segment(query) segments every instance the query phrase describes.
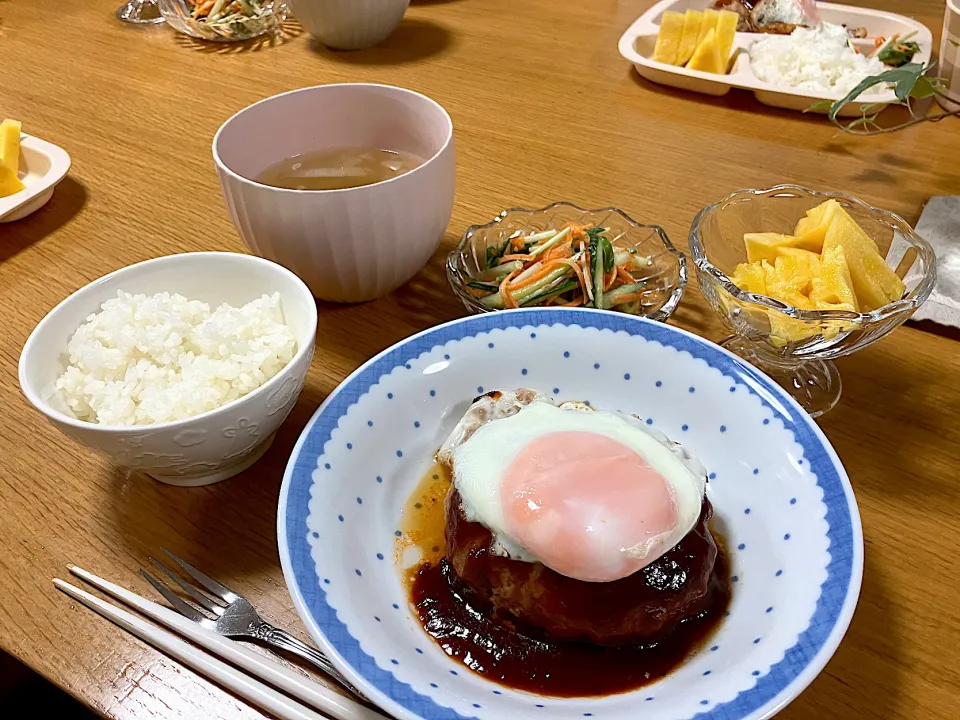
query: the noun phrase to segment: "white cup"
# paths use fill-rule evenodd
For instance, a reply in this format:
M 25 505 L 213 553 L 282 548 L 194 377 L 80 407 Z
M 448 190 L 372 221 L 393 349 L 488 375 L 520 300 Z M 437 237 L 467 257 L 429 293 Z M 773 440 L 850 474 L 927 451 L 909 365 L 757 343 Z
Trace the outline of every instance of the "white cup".
M 940 52 L 940 67 L 939 74 L 947 88 L 945 94 L 956 103 L 960 103 L 960 46 L 960 4 L 955 0 L 947 0 L 945 13 Z M 950 104 L 941 102 L 946 107 Z
M 307 31 L 325 45 L 335 49 L 352 50 L 369 48 L 385 40 L 396 28 L 402 19 L 409 4 L 409 0 L 288 0 L 291 10 Z
M 256 254 L 279 263 L 299 275 L 318 298 L 338 302 L 361 302 L 385 295 L 409 280 L 434 253 L 450 220 L 455 186 L 455 155 L 452 120 L 439 104 L 419 93 L 397 87 L 369 84 L 344 84 L 304 88 L 265 99 L 237 113 L 220 128 L 213 141 L 213 153 L 228 211 L 245 244 Z M 349 189 L 321 191 L 292 190 L 268 186 L 254 181 L 269 166 L 300 153 L 330 148 L 362 146 L 411 152 L 427 160 L 411 172 L 383 182 Z

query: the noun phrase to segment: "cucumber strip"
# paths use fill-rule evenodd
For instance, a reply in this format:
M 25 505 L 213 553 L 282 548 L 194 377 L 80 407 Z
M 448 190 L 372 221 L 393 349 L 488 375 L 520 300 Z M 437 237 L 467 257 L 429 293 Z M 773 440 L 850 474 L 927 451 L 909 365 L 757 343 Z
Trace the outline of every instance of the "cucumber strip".
M 541 292 L 533 295 L 529 297 L 518 305 L 525 307 L 544 302 L 552 298 L 579 287 L 579 282 L 576 280 L 568 280 L 552 288 L 548 288 Z
M 538 281 L 518 290 L 512 294 L 514 299 L 518 305 L 531 296 L 541 291 L 567 274 L 572 273 L 572 269 L 566 264 L 551 271 Z M 499 291 L 490 295 L 480 299 L 481 304 L 489 308 L 496 309 L 503 309 L 505 306 L 503 298 Z
M 647 286 L 646 283 L 638 283 L 634 284 L 620 286 L 612 290 L 604 296 L 602 305 L 598 306 L 604 309 L 610 309 L 613 305 L 617 304 L 620 298 L 641 291 Z
M 522 261 L 518 260 L 514 260 L 488 269 L 482 272 L 478 275 L 477 280 L 481 281 L 487 281 L 498 280 L 515 270 L 519 270 L 523 265 Z
M 603 289 L 604 281 L 604 244 L 599 241 L 594 243 L 593 254 L 591 258 L 591 262 L 593 273 L 593 304 L 595 308 L 602 308 L 604 295 Z
M 472 280 L 465 283 L 468 287 L 481 290 L 485 290 L 489 292 L 499 292 L 499 286 L 497 283 Z
M 528 247 L 533 246 L 545 240 L 547 240 L 553 237 L 557 234 L 557 230 L 548 230 L 522 237 Z
M 535 257 L 550 248 L 564 241 L 570 234 L 570 228 L 565 228 L 565 229 L 557 233 L 552 237 L 535 248 L 531 250 L 528 254 Z
M 538 261 L 525 270 L 517 276 L 514 280 L 514 282 L 520 282 L 524 280 L 534 274 L 538 270 L 542 267 L 542 263 Z

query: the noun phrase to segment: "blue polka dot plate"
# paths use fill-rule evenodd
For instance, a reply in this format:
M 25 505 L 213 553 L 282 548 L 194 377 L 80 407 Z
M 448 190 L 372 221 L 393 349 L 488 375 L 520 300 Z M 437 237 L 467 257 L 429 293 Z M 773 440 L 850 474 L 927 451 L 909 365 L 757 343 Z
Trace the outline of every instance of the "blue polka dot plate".
M 860 520 L 850 483 L 832 447 L 810 417 L 775 383 L 718 346 L 674 327 L 620 314 L 588 310 L 549 309 L 512 311 L 469 317 L 427 330 L 386 350 L 353 373 L 323 402 L 298 441 L 284 475 L 278 514 L 279 549 L 285 578 L 296 606 L 312 637 L 351 681 L 385 710 L 401 719 L 518 718 L 636 720 L 752 720 L 774 716 L 813 680 L 837 647 L 851 619 L 859 592 L 864 558 Z M 569 698 L 542 697 L 505 688 L 473 673 L 448 656 L 425 634 L 411 608 L 393 555 L 402 508 L 438 449 L 473 397 L 486 389 L 530 387 L 562 399 L 588 400 L 596 408 L 633 412 L 691 450 L 709 470 L 709 491 L 731 560 L 733 593 L 729 612 L 714 635 L 673 673 L 639 690 L 605 697 Z

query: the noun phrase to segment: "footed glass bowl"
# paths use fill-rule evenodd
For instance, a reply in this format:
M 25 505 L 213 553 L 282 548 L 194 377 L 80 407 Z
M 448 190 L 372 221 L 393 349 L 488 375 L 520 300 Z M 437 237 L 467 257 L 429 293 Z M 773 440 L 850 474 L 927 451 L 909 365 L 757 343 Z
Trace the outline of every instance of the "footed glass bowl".
M 634 252 L 648 261 L 645 267 L 635 268 L 632 272 L 635 282 L 645 285 L 639 302 L 631 304 L 631 313 L 664 322 L 677 307 L 687 281 L 686 258 L 673 245 L 664 231 L 658 226 L 638 223 L 617 208 L 584 209 L 568 202 L 558 202 L 540 209 L 511 208 L 503 211 L 489 223 L 469 227 L 455 249 L 448 256 L 446 266 L 448 280 L 455 293 L 471 313 L 492 312 L 493 308 L 486 306 L 470 292 L 468 283 L 478 278 L 484 267 L 488 248 L 500 248 L 508 238 L 554 229 L 560 230 L 567 222 L 606 228 L 614 249 Z
M 236 3 L 232 0 L 226 0 L 222 5 L 223 9 L 217 21 L 211 22 L 194 17 L 195 8 L 203 3 L 187 0 L 158 0 L 160 12 L 169 25 L 180 32 L 202 40 L 226 42 L 248 40 L 269 33 L 278 31 L 288 12 L 286 5 L 282 0 L 246 0 Z M 244 4 L 250 10 L 238 12 Z
M 831 359 L 852 353 L 881 338 L 909 318 L 929 296 L 936 280 L 935 257 L 932 248 L 901 217 L 839 192 L 819 192 L 792 185 L 780 185 L 766 190 L 742 189 L 700 211 L 695 219 L 688 239 L 702 293 L 733 334 L 720 344 L 757 366 L 780 382 L 814 418 L 832 409 L 841 394 L 840 375 Z M 810 209 L 829 199 L 836 199 L 876 243 L 888 266 L 902 279 L 907 288 L 902 298 L 870 312 L 824 311 L 801 310 L 773 298 L 748 292 L 735 285 L 730 278 L 737 264 L 747 261 L 743 235 L 754 231 L 792 234 L 797 221 Z

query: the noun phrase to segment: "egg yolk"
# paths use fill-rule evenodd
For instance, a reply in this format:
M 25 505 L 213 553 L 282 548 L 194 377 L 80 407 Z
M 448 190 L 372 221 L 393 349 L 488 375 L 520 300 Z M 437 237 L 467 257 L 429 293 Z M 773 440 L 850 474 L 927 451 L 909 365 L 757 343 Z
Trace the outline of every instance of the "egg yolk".
M 542 436 L 530 442 L 509 464 L 500 488 L 500 497 L 508 532 L 545 565 L 565 576 L 591 582 L 608 582 L 629 576 L 663 553 L 655 540 L 671 531 L 678 521 L 677 503 L 670 484 L 633 449 L 611 438 L 591 432 L 563 431 Z

